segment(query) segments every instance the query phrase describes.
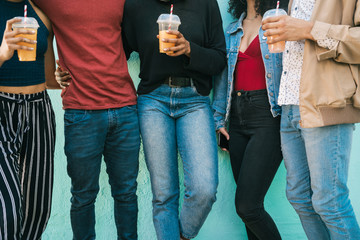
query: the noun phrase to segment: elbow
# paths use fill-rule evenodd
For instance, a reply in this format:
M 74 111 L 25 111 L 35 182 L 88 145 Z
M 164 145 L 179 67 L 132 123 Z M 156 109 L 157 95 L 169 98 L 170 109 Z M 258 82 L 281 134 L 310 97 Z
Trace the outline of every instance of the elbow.
M 46 89 L 61 89 L 61 87 L 56 81 L 52 81 L 50 82 L 45 82 L 45 85 Z

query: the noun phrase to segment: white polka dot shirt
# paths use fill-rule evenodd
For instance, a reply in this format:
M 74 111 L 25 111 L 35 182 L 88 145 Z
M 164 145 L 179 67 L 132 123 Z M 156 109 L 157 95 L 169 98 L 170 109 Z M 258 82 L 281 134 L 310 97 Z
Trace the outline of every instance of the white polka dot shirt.
M 300 81 L 302 69 L 305 40 L 300 41 L 287 41 L 285 45 L 285 50 L 283 56 L 283 69 L 280 86 L 278 101 L 278 105 L 299 105 L 299 91 Z M 292 17 L 309 21 L 315 4 L 315 0 L 294 0 L 291 8 L 291 12 L 290 16 Z

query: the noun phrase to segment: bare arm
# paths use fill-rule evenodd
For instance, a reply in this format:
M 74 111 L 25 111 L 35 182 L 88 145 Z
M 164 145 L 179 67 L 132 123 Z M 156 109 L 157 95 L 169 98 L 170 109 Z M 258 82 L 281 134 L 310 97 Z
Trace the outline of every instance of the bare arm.
M 265 19 L 262 24 L 263 24 L 262 28 L 266 31 L 263 35 L 267 37 L 272 36 L 274 37 L 272 39 L 268 38 L 268 44 L 270 44 L 282 41 L 297 41 L 307 39 L 311 40 L 315 40 L 312 35 L 311 31 L 313 27 L 313 23 L 308 21 L 291 17 L 286 15 L 281 15 L 283 16 L 272 17 Z
M 29 1 L 32 6 L 38 15 L 45 25 L 49 32 L 49 35 L 47 40 L 48 44 L 48 46 L 47 50 L 45 54 L 45 72 L 46 88 L 51 89 L 61 89 L 60 85 L 56 82 L 54 71 L 55 73 L 55 59 L 53 45 L 54 34 L 53 34 L 51 22 L 50 21 L 47 17 L 37 6 L 32 3 L 32 1 Z

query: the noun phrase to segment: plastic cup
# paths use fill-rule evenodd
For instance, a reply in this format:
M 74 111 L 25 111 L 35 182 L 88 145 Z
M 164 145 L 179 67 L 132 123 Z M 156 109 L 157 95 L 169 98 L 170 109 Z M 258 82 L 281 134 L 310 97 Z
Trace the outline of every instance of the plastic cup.
M 274 44 L 268 44 L 268 46 L 269 52 L 274 53 L 279 53 L 284 51 L 285 49 L 285 41 L 281 41 Z M 267 18 L 276 16 L 287 15 L 287 13 L 285 10 L 281 9 L 272 9 L 267 11 L 266 11 L 263 17 L 263 21 L 264 20 Z M 277 36 L 278 35 L 273 35 L 275 36 L 267 37 L 271 40 L 272 38 Z
M 19 28 L 23 28 L 23 29 L 35 31 L 35 34 L 19 34 L 15 36 L 17 37 L 21 37 L 36 41 L 37 39 L 37 30 L 39 27 L 39 25 L 36 19 L 31 17 L 16 17 L 22 20 L 21 21 L 21 22 L 14 23 L 12 26 L 13 29 Z M 33 48 L 33 50 L 29 50 L 19 49 L 17 50 L 18 54 L 19 61 L 35 61 L 36 59 L 36 44 L 22 42 L 17 44 L 20 45 L 25 46 Z
M 159 25 L 159 49 L 160 53 L 165 53 L 164 48 L 170 48 L 175 46 L 175 43 L 173 43 L 163 42 L 162 39 L 176 39 L 177 37 L 178 36 L 171 34 L 169 34 L 165 31 L 170 30 L 178 30 L 178 28 L 181 23 L 180 19 L 177 15 L 165 14 L 161 14 L 158 19 L 157 22 Z M 167 51 L 166 53 L 173 53 L 173 51 Z

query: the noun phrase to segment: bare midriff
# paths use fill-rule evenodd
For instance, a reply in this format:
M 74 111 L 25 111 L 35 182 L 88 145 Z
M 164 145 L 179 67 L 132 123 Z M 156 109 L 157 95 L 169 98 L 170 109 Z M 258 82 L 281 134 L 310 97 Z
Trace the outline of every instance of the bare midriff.
M 13 87 L 5 86 L 0 86 L 0 92 L 3 92 L 17 94 L 31 94 L 41 92 L 45 90 L 46 87 L 44 82 L 40 84 L 28 86 Z

